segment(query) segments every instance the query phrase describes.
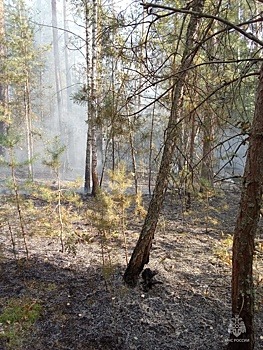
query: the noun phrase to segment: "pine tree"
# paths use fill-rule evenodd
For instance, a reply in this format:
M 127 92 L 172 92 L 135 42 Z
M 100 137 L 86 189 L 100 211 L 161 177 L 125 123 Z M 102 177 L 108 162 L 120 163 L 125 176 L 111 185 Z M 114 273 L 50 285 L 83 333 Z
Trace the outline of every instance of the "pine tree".
M 8 128 L 7 132 L 11 134 L 18 132 L 21 138 L 21 142 L 26 144 L 28 171 L 29 178 L 33 178 L 34 141 L 33 138 L 34 132 L 33 121 L 35 117 L 33 110 L 33 95 L 36 88 L 36 78 L 38 73 L 42 68 L 42 61 L 39 56 L 43 54 L 44 49 L 36 49 L 34 39 L 34 28 L 29 21 L 28 10 L 23 0 L 19 0 L 16 7 L 8 6 L 6 17 L 6 39 L 4 43 L 7 55 L 4 61 L 3 78 L 4 83 L 9 89 L 10 95 L 6 105 L 8 112 Z

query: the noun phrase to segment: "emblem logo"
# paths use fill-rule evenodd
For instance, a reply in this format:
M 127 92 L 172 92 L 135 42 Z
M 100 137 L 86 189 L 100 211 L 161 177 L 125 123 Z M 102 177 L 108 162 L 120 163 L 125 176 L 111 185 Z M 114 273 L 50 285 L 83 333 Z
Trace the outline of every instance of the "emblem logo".
M 245 333 L 246 332 L 246 328 L 244 323 L 242 319 L 242 318 L 239 317 L 239 315 L 235 315 L 231 320 L 228 329 L 228 333 L 232 333 L 235 337 L 239 337 L 241 333 Z

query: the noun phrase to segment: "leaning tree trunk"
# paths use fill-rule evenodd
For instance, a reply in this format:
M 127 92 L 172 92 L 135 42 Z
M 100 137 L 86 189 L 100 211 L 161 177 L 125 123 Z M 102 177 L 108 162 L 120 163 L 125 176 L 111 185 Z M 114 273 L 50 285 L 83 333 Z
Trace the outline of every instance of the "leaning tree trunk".
M 240 206 L 234 233 L 233 249 L 232 268 L 232 321 L 229 329 L 230 333 L 230 341 L 227 348 L 229 350 L 250 350 L 254 349 L 254 300 L 253 267 L 254 243 L 259 217 L 262 197 L 263 169 L 263 64 L 261 68 L 253 123 L 249 140 L 249 145 L 244 174 Z
M 195 45 L 195 36 L 200 18 L 191 15 L 189 22 L 186 35 L 185 47 L 180 65 L 175 79 L 172 98 L 172 105 L 166 134 L 166 138 L 161 163 L 158 174 L 154 191 L 142 229 L 140 236 L 124 275 L 124 279 L 127 284 L 131 286 L 136 286 L 139 275 L 143 268 L 149 261 L 149 256 L 152 242 L 168 184 L 168 178 L 170 171 L 177 139 L 177 128 L 180 112 L 182 108 L 182 97 L 184 82 L 187 76 L 187 70 L 191 65 L 199 47 Z M 192 6 L 194 11 L 202 12 L 204 4 L 204 0 L 194 0 Z

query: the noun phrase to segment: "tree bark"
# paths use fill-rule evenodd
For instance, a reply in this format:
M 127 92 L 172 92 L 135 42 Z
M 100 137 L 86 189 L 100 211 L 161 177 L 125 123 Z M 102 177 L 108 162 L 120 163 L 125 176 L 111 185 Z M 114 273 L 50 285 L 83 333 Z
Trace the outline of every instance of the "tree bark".
M 0 0 L 0 66 L 2 66 L 5 54 L 5 50 L 3 42 L 4 40 L 5 35 L 4 22 L 4 4 L 3 0 Z M 3 82 L 1 82 L 0 85 L 0 106 L 4 111 L 5 107 L 6 93 L 6 89 Z M 0 135 L 1 135 L 5 134 L 6 128 L 5 122 L 4 121 L 0 121 Z M 4 149 L 0 144 L 0 155 L 4 155 Z
M 151 126 L 149 140 L 149 148 L 148 173 L 149 174 L 148 179 L 148 191 L 149 195 L 151 195 L 152 175 L 152 167 L 153 149 L 154 130 L 155 118 L 155 106 L 154 104 L 153 109 L 151 116 Z M 157 95 L 157 88 L 155 91 L 155 99 Z
M 92 137 L 91 136 L 91 130 L 88 126 L 87 137 L 86 148 L 85 167 L 85 174 L 84 187 L 87 192 L 90 193 L 92 186 L 91 167 L 91 153 L 92 155 L 91 141 Z
M 53 42 L 54 64 L 55 76 L 56 90 L 57 100 L 58 114 L 59 128 L 60 133 L 62 133 L 62 116 L 63 110 L 62 103 L 63 105 L 62 98 L 61 83 L 60 62 L 59 51 L 58 40 L 59 42 L 58 35 L 58 31 L 57 26 L 58 28 L 57 19 L 57 11 L 56 0 L 51 0 L 52 10 L 52 22 Z
M 259 217 L 262 198 L 263 166 L 263 64 L 261 67 L 253 122 L 249 139 L 249 145 L 244 174 L 240 206 L 234 233 L 232 267 L 232 318 L 238 317 L 239 323 L 244 322 L 245 327 L 244 332 L 237 336 L 230 331 L 230 341 L 227 348 L 229 350 L 250 350 L 254 349 L 254 295 L 253 272 L 253 259 L 255 248 L 254 244 Z M 240 342 L 241 339 L 246 342 Z
M 195 45 L 195 39 L 194 39 L 200 19 L 195 16 L 191 16 L 188 25 L 186 35 L 185 47 L 180 65 L 177 72 L 173 90 L 171 111 L 168 124 L 165 143 L 160 166 L 154 191 L 142 229 L 141 233 L 124 275 L 124 281 L 130 286 L 136 286 L 140 272 L 143 270 L 144 265 L 148 263 L 152 242 L 158 221 L 168 184 L 168 178 L 171 168 L 177 137 L 177 126 L 179 122 L 179 118 L 182 107 L 182 97 L 184 82 L 187 76 L 187 70 L 192 63 L 199 47 Z M 193 0 L 192 5 L 193 11 L 201 12 L 204 5 L 204 0 Z
M 203 188 L 208 186 L 212 188 L 213 186 L 213 155 L 212 153 L 214 141 L 213 121 L 213 117 L 208 111 L 204 111 L 204 118 L 202 128 L 203 132 L 202 149 L 202 157 L 201 170 L 200 172 L 201 182 L 200 190 L 201 192 L 205 189 Z
M 68 29 L 67 12 L 67 0 L 63 0 L 63 13 L 64 29 L 65 29 L 63 33 L 64 37 L 64 41 L 65 47 L 64 51 L 65 65 L 67 90 L 67 112 L 70 113 L 72 112 L 71 93 L 72 95 L 72 86 L 71 71 L 69 61 L 68 47 L 69 41 Z
M 27 146 L 28 166 L 28 175 L 29 179 L 33 180 L 34 177 L 33 164 L 34 146 L 32 132 L 32 123 L 31 110 L 30 89 L 29 74 L 27 71 L 26 75 L 27 74 L 26 80 L 24 88 L 24 112 L 25 116 L 26 132 Z
M 92 172 L 92 194 L 94 197 L 98 193 L 99 187 L 99 179 L 97 169 L 97 165 L 98 161 L 97 156 L 97 129 L 95 124 L 93 121 L 93 125 L 91 127 L 91 132 L 92 156 L 91 166 Z
M 97 32 L 98 10 L 98 5 L 96 0 L 92 0 L 91 39 L 90 41 L 90 10 L 88 1 L 85 4 L 86 40 L 86 54 L 87 76 L 88 112 L 87 110 L 88 118 L 88 129 L 87 136 L 86 157 L 85 180 L 85 189 L 93 195 L 95 196 L 99 189 L 99 179 L 97 169 L 97 129 L 96 125 L 97 109 Z
M 95 196 L 99 189 L 99 181 L 97 167 L 98 160 L 97 156 L 98 152 L 97 141 L 97 130 L 96 121 L 97 117 L 98 89 L 98 68 L 97 70 L 98 60 L 97 54 L 98 48 L 98 35 L 97 37 L 98 29 L 98 5 L 97 0 L 92 0 L 92 60 L 91 74 L 92 72 L 91 81 L 91 109 L 92 107 L 91 114 L 92 114 L 91 121 L 91 125 L 88 127 L 91 127 L 92 145 L 92 163 L 91 161 L 92 169 L 92 195 Z
M 91 140 L 92 140 L 90 124 L 91 116 L 91 112 L 90 89 L 91 91 L 90 82 L 90 78 L 91 74 L 90 72 L 91 68 L 90 57 L 90 42 L 89 23 L 89 19 L 90 13 L 89 8 L 87 0 L 84 5 L 85 17 L 85 29 L 86 51 L 86 70 L 87 92 L 87 123 L 88 127 L 87 134 L 86 151 L 85 170 L 85 176 L 84 187 L 87 192 L 90 193 L 92 187 L 91 164 L 92 153 Z
M 131 158 L 132 166 L 134 177 L 134 179 L 135 193 L 138 194 L 138 179 L 137 168 L 136 155 L 135 157 L 136 152 L 134 144 L 133 134 L 131 124 L 130 126 L 129 137 L 131 152 Z

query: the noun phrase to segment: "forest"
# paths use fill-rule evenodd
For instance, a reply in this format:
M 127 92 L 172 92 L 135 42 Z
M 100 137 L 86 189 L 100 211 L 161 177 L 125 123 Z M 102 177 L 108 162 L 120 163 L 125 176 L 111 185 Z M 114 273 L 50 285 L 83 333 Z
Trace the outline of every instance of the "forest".
M 262 205 L 263 174 L 263 0 L 150 0 L 0 0 L 0 350 L 259 350 L 263 348 L 263 211 Z

